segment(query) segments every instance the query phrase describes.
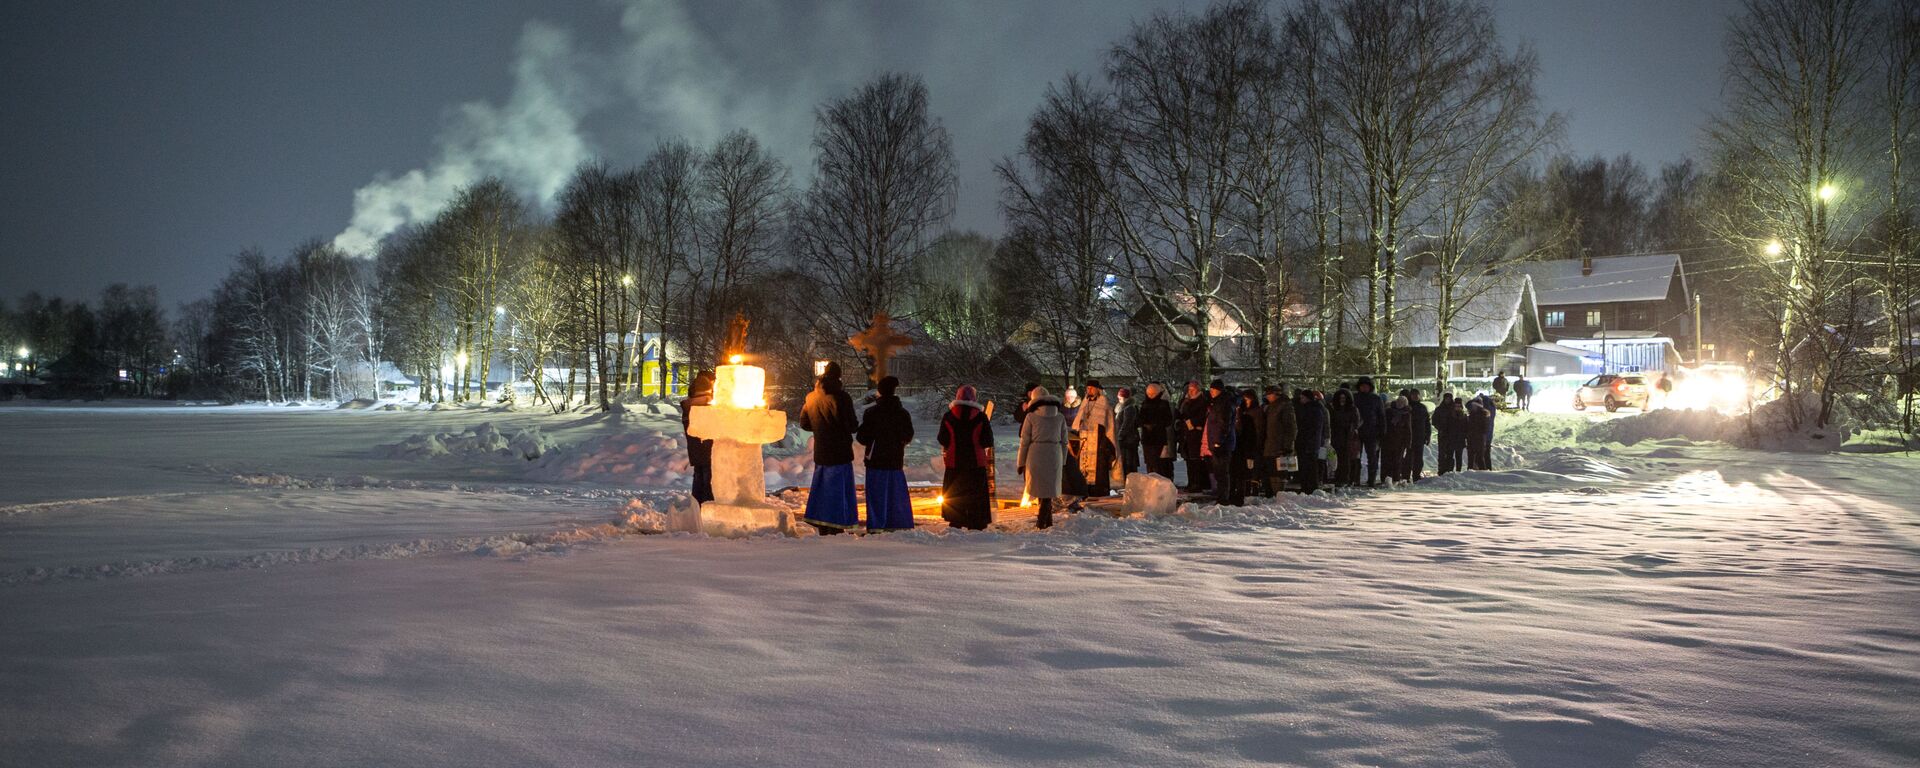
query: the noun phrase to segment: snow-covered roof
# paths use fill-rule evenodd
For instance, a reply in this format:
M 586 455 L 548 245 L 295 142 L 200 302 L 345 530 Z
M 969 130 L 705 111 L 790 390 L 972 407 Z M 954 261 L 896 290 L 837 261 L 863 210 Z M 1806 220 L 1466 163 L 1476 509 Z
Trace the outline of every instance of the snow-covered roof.
M 1562 354 L 1574 357 L 1600 357 L 1599 353 L 1555 343 L 1542 341 L 1531 344 L 1528 348 L 1532 349 Z
M 1531 280 L 1524 272 L 1502 268 L 1489 274 L 1478 272 L 1460 277 L 1453 292 L 1457 302 L 1464 301 L 1451 319 L 1449 345 L 1453 347 L 1499 347 L 1510 337 L 1516 324 L 1532 317 L 1535 305 Z M 1396 280 L 1394 347 L 1438 347 L 1438 287 L 1435 283 L 1435 270 L 1428 268 Z M 1349 310 L 1345 319 L 1347 339 L 1365 339 L 1367 282 L 1362 278 L 1349 284 Z
M 1592 274 L 1582 275 L 1583 260 L 1578 258 L 1524 263 L 1515 267 L 1531 276 L 1539 305 L 1544 306 L 1661 300 L 1668 296 L 1672 281 L 1676 278 L 1682 280 L 1681 291 L 1685 294 L 1685 285 L 1678 253 L 1600 257 L 1592 258 Z

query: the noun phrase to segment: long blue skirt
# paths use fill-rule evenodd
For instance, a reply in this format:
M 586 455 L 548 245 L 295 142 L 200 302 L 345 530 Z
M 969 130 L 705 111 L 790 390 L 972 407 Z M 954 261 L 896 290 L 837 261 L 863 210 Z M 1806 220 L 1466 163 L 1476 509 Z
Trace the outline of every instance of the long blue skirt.
M 812 524 L 842 529 L 851 528 L 858 524 L 857 499 L 853 467 L 851 463 L 831 466 L 816 466 L 806 507 L 805 521 Z
M 870 531 L 901 530 L 914 528 L 913 514 L 904 471 L 895 469 L 868 469 L 865 487 L 867 510 L 866 528 Z

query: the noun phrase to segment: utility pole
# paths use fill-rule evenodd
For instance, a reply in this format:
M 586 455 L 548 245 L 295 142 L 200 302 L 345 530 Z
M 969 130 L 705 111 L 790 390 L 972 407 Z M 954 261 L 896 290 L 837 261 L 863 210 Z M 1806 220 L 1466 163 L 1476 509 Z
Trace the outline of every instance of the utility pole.
M 1695 365 L 1697 366 L 1703 362 L 1702 351 L 1702 326 L 1701 317 L 1700 294 L 1696 291 L 1693 297 L 1695 356 Z

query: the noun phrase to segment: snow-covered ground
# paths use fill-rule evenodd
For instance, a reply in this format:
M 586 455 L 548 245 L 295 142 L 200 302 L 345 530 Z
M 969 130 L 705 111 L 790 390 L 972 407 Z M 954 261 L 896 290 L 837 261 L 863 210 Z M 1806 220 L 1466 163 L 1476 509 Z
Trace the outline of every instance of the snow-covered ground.
M 1920 755 L 1920 461 L 1906 455 L 1773 454 L 1672 437 L 1673 424 L 1551 416 L 1502 417 L 1508 471 L 1462 474 L 1398 489 L 1228 509 L 1197 505 L 1161 519 L 1074 518 L 1046 533 L 1009 519 L 992 532 L 737 540 L 635 535 L 624 528 L 628 510 L 666 509 L 683 483 L 656 434 L 678 428 L 674 413 L 578 414 L 282 408 L 0 407 L 0 765 L 1084 765 L 1915 766 Z M 770 474 L 805 472 L 793 444 L 771 451 Z

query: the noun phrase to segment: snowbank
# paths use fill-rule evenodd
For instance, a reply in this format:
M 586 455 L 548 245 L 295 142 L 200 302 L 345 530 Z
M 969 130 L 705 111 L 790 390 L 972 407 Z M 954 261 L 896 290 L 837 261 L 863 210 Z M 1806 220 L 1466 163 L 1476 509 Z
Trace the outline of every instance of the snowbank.
M 397 443 L 378 446 L 372 451 L 376 457 L 414 461 L 444 459 L 502 458 L 537 459 L 554 447 L 554 442 L 534 426 L 518 430 L 510 438 L 489 421 L 459 432 L 426 433 L 413 435 Z

